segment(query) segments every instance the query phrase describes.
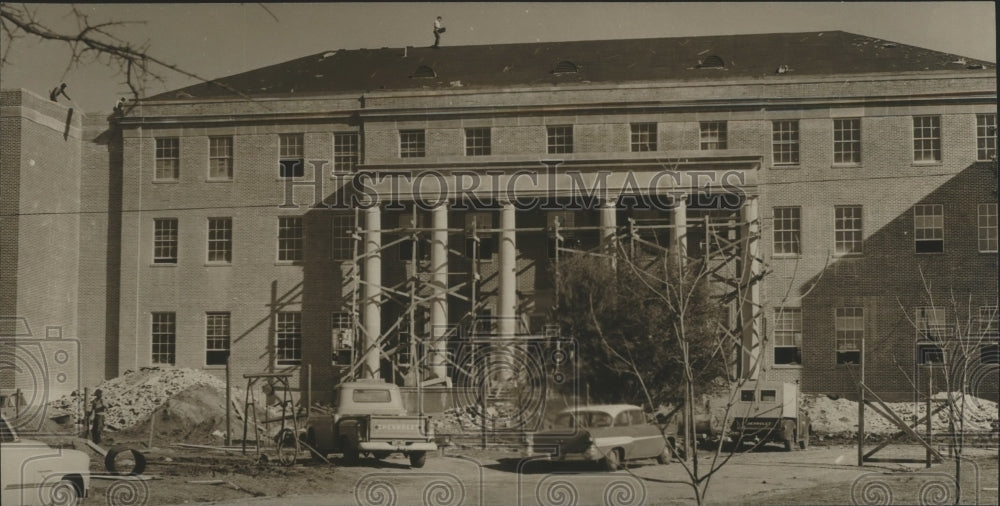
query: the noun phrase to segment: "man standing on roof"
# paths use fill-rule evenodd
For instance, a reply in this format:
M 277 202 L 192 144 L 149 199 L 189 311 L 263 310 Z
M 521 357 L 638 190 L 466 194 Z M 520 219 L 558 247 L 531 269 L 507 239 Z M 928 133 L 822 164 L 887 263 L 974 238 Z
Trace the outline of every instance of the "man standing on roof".
M 443 25 L 441 16 L 438 16 L 434 22 L 433 27 L 433 32 L 435 40 L 433 48 L 439 48 L 440 34 L 445 32 L 447 30 Z
M 50 91 L 50 101 L 57 102 L 60 95 L 64 96 L 68 100 L 72 101 L 72 100 L 65 91 L 67 84 L 62 82 L 61 85 L 54 88 Z

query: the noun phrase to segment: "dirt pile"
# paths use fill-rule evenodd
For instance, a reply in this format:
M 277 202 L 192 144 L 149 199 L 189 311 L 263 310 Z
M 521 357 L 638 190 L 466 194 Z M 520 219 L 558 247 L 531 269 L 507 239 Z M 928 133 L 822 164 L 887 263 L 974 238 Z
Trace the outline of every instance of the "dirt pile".
M 152 422 L 154 435 L 183 441 L 208 440 L 214 432 L 217 439 L 225 433 L 225 382 L 203 371 L 191 369 L 142 368 L 138 371 L 131 371 L 100 384 L 107 409 L 105 419 L 106 427 L 113 431 L 121 431 L 123 435 L 148 434 Z M 75 392 L 49 403 L 49 407 L 53 415 L 66 413 L 81 419 L 83 414 L 78 412 L 79 393 Z M 234 436 L 242 436 L 242 410 L 246 391 L 242 388 L 232 387 L 232 400 L 234 405 L 231 430 Z M 258 420 L 280 416 L 280 409 L 258 409 Z M 259 405 L 263 407 L 266 396 L 260 391 L 255 391 L 254 395 Z
M 845 435 L 857 432 L 857 424 L 858 406 L 857 402 L 842 398 L 834 399 L 824 395 L 807 395 L 803 395 L 803 403 L 811 419 L 814 432 L 823 435 Z M 949 431 L 952 419 L 957 428 L 960 419 L 964 419 L 964 427 L 966 431 L 992 431 L 992 424 L 997 418 L 998 403 L 966 395 L 964 401 L 964 414 L 960 417 L 959 412 L 963 410 L 963 400 L 960 394 L 954 393 L 952 399 L 955 408 L 953 413 L 946 407 L 932 417 L 932 427 L 934 431 Z M 899 402 L 887 404 L 894 413 L 908 424 L 926 415 L 926 403 Z M 888 435 L 901 431 L 898 427 L 870 409 L 866 409 L 866 431 L 873 434 Z M 941 393 L 934 396 L 935 400 L 947 400 L 948 393 Z M 932 412 L 940 403 L 935 401 L 932 407 Z

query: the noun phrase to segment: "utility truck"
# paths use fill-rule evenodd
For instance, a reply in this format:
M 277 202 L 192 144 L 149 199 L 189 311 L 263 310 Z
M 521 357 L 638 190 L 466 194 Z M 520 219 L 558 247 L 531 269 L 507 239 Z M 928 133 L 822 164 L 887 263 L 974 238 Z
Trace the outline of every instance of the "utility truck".
M 398 386 L 379 380 L 362 380 L 343 383 L 335 388 L 332 411 L 319 414 L 311 414 L 306 425 L 304 439 L 322 457 L 332 453 L 341 453 L 348 464 L 356 464 L 362 454 L 382 459 L 393 453 L 401 453 L 408 457 L 412 468 L 424 467 L 427 453 L 437 449 L 429 416 L 407 415 Z
M 758 443 L 776 442 L 783 443 L 786 451 L 791 451 L 796 443 L 802 450 L 808 447 L 811 428 L 810 419 L 801 407 L 798 384 L 785 382 L 749 380 L 739 386 L 740 391 L 732 407 L 733 420 L 730 432 L 732 440 L 739 443 L 753 442 Z

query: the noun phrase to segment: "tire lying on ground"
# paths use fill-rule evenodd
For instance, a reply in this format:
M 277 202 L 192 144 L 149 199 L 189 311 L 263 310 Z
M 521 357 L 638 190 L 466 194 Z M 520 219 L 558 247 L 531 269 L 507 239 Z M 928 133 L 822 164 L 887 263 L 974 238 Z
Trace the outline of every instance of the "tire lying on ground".
M 114 475 L 140 475 L 144 470 L 146 466 L 146 460 L 143 454 L 135 450 L 122 446 L 110 448 L 105 457 L 105 466 L 108 472 Z M 131 469 L 124 468 L 120 471 L 118 468 L 118 457 L 130 454 L 133 464 Z M 125 458 L 123 458 L 121 463 L 125 463 Z

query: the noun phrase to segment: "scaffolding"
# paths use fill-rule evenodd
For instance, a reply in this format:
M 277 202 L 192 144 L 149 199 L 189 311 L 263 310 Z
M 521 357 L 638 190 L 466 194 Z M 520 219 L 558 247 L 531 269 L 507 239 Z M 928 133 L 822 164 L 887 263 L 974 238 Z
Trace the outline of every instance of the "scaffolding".
M 420 226 L 416 206 L 411 206 L 409 225 L 378 229 L 382 236 L 396 237 L 368 251 L 363 247 L 365 231 L 360 225 L 360 210 L 355 209 L 351 234 L 353 255 L 346 277 L 350 292 L 341 309 L 350 315 L 350 350 L 334 349 L 335 353 L 349 352 L 351 363 L 340 368 L 339 383 L 360 377 L 368 352 L 377 352 L 380 365 L 390 364 L 392 381 L 418 387 L 439 384 L 451 385 L 455 374 L 471 375 L 446 346 L 462 335 L 489 333 L 490 319 L 480 317 L 486 298 L 479 298 L 483 242 L 495 234 L 510 232 L 518 234 L 545 234 L 553 250 L 552 262 L 558 271 L 561 256 L 570 255 L 593 255 L 613 258 L 617 252 L 633 258 L 669 253 L 674 245 L 684 249 L 689 237 L 700 238 L 693 257 L 685 250 L 676 255 L 681 261 L 704 260 L 700 264 L 708 278 L 719 286 L 716 297 L 730 308 L 730 332 L 741 336 L 744 322 L 760 315 L 759 300 L 747 305 L 746 290 L 759 283 L 762 275 L 751 271 L 750 263 L 763 261 L 753 256 L 749 243 L 759 239 L 759 222 L 739 219 L 740 211 L 732 210 L 685 221 L 683 225 L 660 219 L 627 218 L 625 225 L 563 226 L 558 218 L 546 227 L 517 227 L 512 230 L 495 227 L 481 227 L 474 218 L 467 228 L 457 228 Z M 403 279 L 393 284 L 378 284 L 379 307 L 392 303 L 398 307 L 397 316 L 369 342 L 361 318 L 362 307 L 371 302 L 360 293 L 368 281 L 362 276 L 363 266 L 374 254 L 379 257 L 401 244 L 409 248 L 409 257 Z M 442 334 L 417 331 L 433 298 L 442 296 L 448 301 L 457 300 L 468 304 L 468 310 Z M 456 256 L 467 263 L 462 272 L 447 272 L 448 283 L 436 291 L 428 279 L 434 267 L 419 256 L 431 243 L 434 232 L 445 232 L 447 257 L 443 264 L 446 271 Z M 451 371 L 446 378 L 426 378 L 428 350 L 438 353 L 444 348 L 445 354 L 431 359 L 442 360 Z M 587 246 L 569 239 L 579 232 L 598 232 L 599 244 Z M 465 235 L 466 252 L 450 247 L 456 235 Z M 518 335 L 530 334 L 523 314 L 518 319 Z M 677 244 L 662 238 L 665 233 Z

